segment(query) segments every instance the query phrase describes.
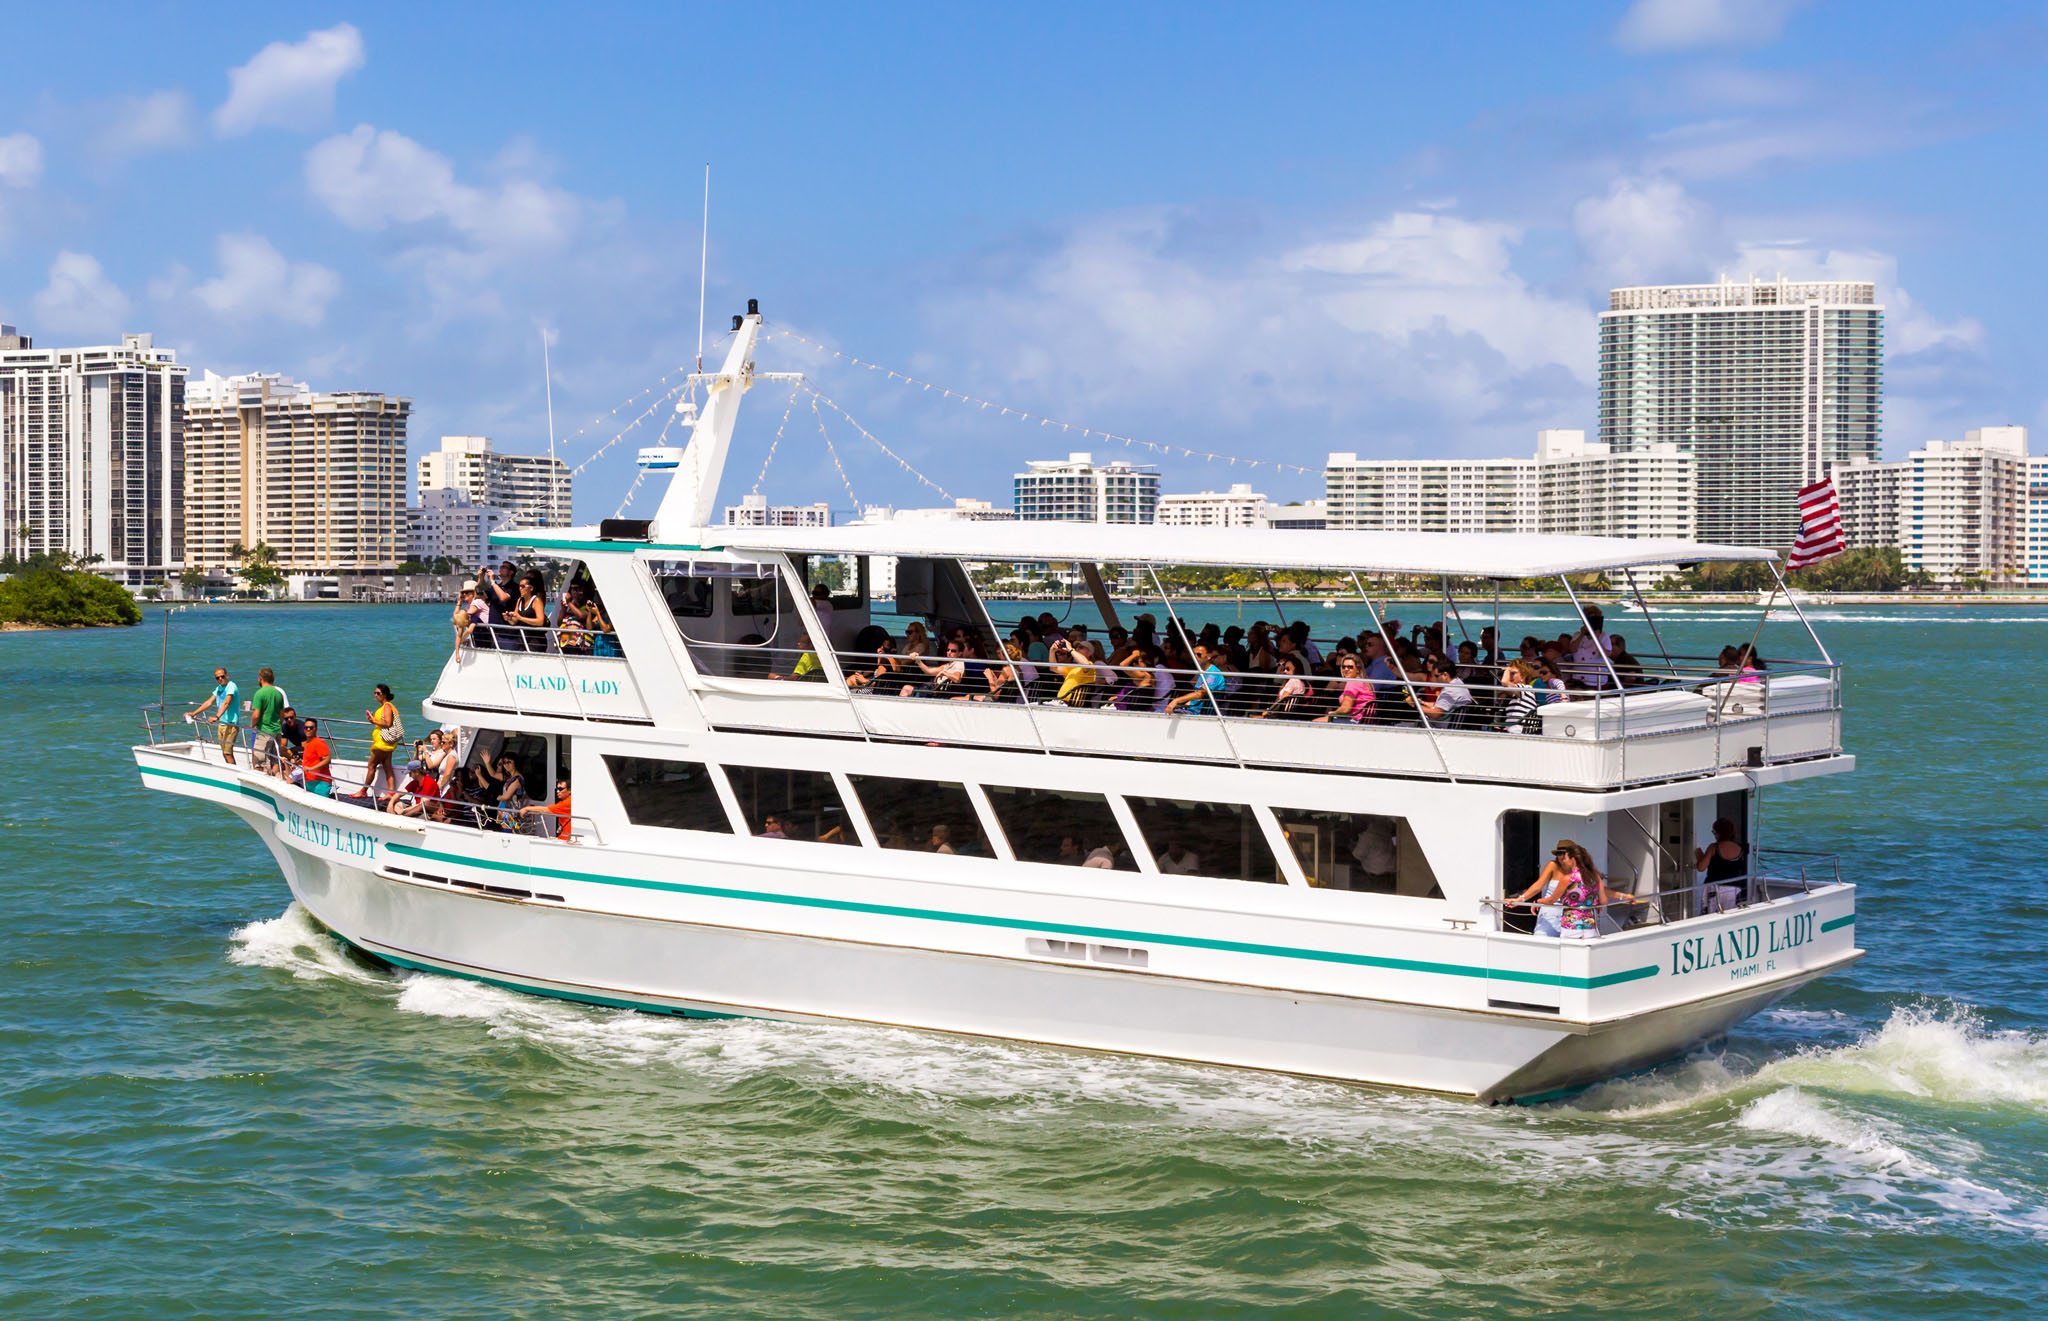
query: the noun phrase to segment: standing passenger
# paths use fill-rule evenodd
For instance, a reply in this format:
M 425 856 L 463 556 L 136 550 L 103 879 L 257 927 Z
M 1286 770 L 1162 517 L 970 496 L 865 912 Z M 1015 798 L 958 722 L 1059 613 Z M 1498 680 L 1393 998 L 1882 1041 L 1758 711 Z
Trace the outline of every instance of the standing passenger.
M 273 669 L 264 666 L 258 671 L 259 687 L 251 700 L 252 746 L 252 763 L 259 770 L 277 770 L 281 765 L 280 743 L 283 733 L 284 698 L 281 690 L 275 686 Z
M 185 714 L 188 720 L 198 716 L 203 711 L 212 711 L 206 718 L 215 724 L 218 743 L 224 758 L 229 765 L 236 765 L 235 748 L 239 740 L 241 725 L 241 714 L 238 701 L 238 687 L 229 677 L 224 667 L 218 667 L 214 673 L 216 686 L 211 695 Z
M 393 694 L 388 685 L 380 683 L 374 687 L 375 706 L 364 713 L 373 728 L 371 743 L 363 774 L 363 792 L 374 797 L 377 772 L 383 770 L 387 788 L 395 786 L 396 776 L 392 762 L 392 756 L 402 735 L 402 725 L 393 701 Z

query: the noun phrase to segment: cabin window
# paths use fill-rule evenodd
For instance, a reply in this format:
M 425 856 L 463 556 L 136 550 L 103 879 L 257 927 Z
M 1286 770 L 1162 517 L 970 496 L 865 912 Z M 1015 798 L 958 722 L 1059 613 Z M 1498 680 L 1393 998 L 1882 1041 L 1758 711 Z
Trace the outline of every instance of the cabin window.
M 499 778 L 495 773 L 503 757 L 510 755 L 528 798 L 543 802 L 552 801 L 552 783 L 549 779 L 549 737 L 480 728 L 472 738 L 465 767 L 490 766 L 493 780 Z
M 1275 816 L 1310 885 L 1317 888 L 1368 892 L 1440 899 L 1444 897 L 1428 860 L 1404 817 L 1275 807 Z
M 1123 831 L 1104 795 L 1090 793 L 984 785 L 984 790 L 1015 857 L 1021 861 L 1133 871 L 1137 868 Z
M 858 609 L 868 605 L 869 578 L 867 557 L 849 554 L 833 555 L 792 555 L 791 560 L 807 597 L 820 582 L 827 586 L 834 609 Z
M 709 767 L 702 763 L 606 754 L 603 759 L 631 824 L 731 834 L 731 823 L 719 796 Z
M 756 836 L 857 845 L 859 841 L 832 776 L 826 772 L 728 765 L 723 766 L 749 832 Z
M 1279 868 L 1253 809 L 1247 805 L 1128 796 L 1127 801 L 1161 873 L 1284 884 Z
M 942 852 L 941 844 L 955 854 L 988 858 L 993 853 L 971 798 L 963 784 L 855 774 L 848 778 L 883 847 L 912 851 Z

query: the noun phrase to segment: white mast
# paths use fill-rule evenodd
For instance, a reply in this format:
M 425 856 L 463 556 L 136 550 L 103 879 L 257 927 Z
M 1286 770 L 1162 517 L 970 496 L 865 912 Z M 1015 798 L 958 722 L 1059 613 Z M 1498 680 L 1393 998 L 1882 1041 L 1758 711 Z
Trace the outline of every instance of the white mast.
M 693 428 L 691 439 L 680 460 L 653 521 L 653 535 L 660 539 L 676 538 L 691 529 L 708 527 L 742 396 L 754 381 L 753 354 L 761 323 L 760 313 L 753 311 L 736 319 L 733 344 L 719 373 L 703 379 L 707 396 Z M 643 465 L 654 451 L 643 451 Z

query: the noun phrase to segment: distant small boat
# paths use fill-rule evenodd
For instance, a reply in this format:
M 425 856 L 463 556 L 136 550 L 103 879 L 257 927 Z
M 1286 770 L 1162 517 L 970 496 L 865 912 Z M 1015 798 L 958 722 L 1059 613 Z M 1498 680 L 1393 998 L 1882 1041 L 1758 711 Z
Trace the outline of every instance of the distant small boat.
M 1321 603 L 1323 609 L 1335 609 L 1335 601 L 1326 600 Z

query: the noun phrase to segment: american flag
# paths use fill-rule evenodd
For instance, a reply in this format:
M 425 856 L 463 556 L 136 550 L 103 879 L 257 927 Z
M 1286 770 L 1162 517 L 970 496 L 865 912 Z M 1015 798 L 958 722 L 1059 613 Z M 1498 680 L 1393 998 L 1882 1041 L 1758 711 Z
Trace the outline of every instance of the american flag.
M 1819 481 L 1803 487 L 1798 496 L 1800 528 L 1785 564 L 1789 571 L 1821 562 L 1843 552 L 1846 548 L 1840 516 L 1837 494 L 1830 478 L 1824 477 Z

